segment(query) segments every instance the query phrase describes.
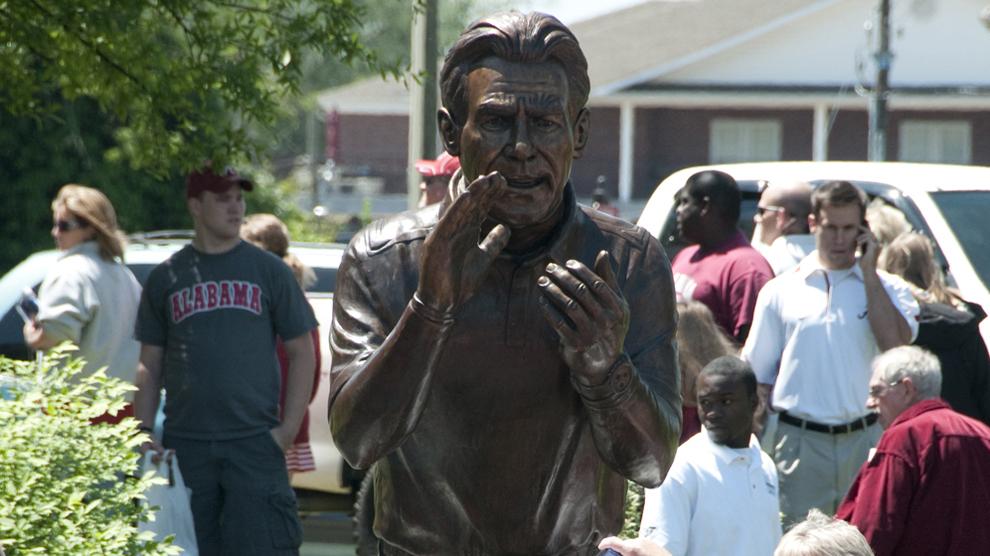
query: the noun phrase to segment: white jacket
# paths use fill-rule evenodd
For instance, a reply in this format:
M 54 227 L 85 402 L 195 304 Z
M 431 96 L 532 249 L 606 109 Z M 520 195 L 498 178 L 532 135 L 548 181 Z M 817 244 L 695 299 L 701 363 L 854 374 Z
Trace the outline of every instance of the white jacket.
M 140 344 L 133 338 L 136 315 L 140 299 L 141 287 L 130 270 L 120 262 L 103 260 L 96 241 L 87 241 L 67 250 L 48 273 L 40 288 L 38 320 L 46 334 L 59 342 L 67 340 L 79 346 L 79 354 L 86 362 L 83 374 L 91 374 L 102 367 L 107 367 L 107 374 L 133 384 L 139 358 Z

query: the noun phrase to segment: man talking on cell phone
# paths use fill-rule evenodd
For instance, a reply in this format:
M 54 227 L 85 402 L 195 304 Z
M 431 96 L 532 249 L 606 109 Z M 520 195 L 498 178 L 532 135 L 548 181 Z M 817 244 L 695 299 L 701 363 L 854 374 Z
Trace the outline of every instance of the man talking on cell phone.
M 460 166 L 442 203 L 373 223 L 352 239 L 338 271 L 331 338 L 332 358 L 330 421 L 334 440 L 345 458 L 357 468 L 372 467 L 375 492 L 374 531 L 381 540 L 381 555 L 598 554 L 597 541 L 621 528 L 626 480 L 656 487 L 671 464 L 680 430 L 681 407 L 674 345 L 675 305 L 670 266 L 659 243 L 645 230 L 576 203 L 570 164 L 583 153 L 589 134 L 587 62 L 572 32 L 553 16 L 509 11 L 470 24 L 448 53 L 440 76 L 444 106 L 437 119 L 446 152 L 460 157 Z
M 904 281 L 876 269 L 880 246 L 864 220 L 867 197 L 861 189 L 845 181 L 823 183 L 813 194 L 809 224 L 818 248 L 794 268 L 767 283 L 758 296 L 752 329 L 741 355 L 751 363 L 760 384 L 761 397 L 780 418 L 774 439 L 763 439 L 776 463 L 780 482 L 780 504 L 785 527 L 803 519 L 812 507 L 832 515 L 881 432 L 876 415 L 863 410 L 871 374 L 870 362 L 877 353 L 911 342 L 917 332 L 918 306 Z

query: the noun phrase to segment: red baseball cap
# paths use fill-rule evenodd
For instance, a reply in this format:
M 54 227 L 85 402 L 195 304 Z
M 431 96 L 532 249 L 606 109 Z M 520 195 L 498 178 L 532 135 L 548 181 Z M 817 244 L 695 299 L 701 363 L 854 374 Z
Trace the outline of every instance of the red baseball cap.
M 200 170 L 191 172 L 186 179 L 186 198 L 198 197 L 203 191 L 210 191 L 214 193 L 223 193 L 235 185 L 246 191 L 252 191 L 253 183 L 249 180 L 238 175 L 234 168 L 228 167 L 220 174 L 215 173 L 209 166 Z
M 425 177 L 446 176 L 452 176 L 460 167 L 459 158 L 452 156 L 445 151 L 434 160 L 420 160 L 416 162 L 415 166 L 418 172 Z

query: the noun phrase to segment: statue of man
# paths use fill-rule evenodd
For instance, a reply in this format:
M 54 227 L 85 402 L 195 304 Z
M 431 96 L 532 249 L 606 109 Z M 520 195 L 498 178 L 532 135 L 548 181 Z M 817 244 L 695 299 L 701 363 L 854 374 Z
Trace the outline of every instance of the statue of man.
M 333 437 L 347 461 L 359 469 L 374 464 L 375 528 L 383 554 L 596 554 L 598 540 L 621 529 L 626 478 L 651 488 L 660 484 L 672 460 L 679 434 L 681 411 L 675 351 L 675 301 L 669 262 L 657 241 L 644 230 L 577 204 L 569 179 L 571 163 L 583 153 L 589 133 L 587 62 L 572 32 L 556 19 L 545 14 L 508 12 L 471 24 L 448 53 L 441 73 L 442 103 L 437 119 L 446 151 L 460 158 L 461 167 L 442 203 L 375 222 L 354 237 L 339 268 L 331 340 L 333 364 L 329 415 Z

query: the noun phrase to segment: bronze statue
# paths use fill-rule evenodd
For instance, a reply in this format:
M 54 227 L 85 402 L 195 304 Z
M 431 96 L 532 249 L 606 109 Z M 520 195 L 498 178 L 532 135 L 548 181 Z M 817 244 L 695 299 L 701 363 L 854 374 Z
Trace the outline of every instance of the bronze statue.
M 638 227 L 577 204 L 569 178 L 571 162 L 585 149 L 589 130 L 587 63 L 574 35 L 556 19 L 545 14 L 508 12 L 470 24 L 447 55 L 441 74 L 443 106 L 437 117 L 445 149 L 462 162 L 443 203 L 376 222 L 355 236 L 339 269 L 331 341 L 333 362 L 330 419 L 333 435 L 346 460 L 360 469 L 374 464 L 375 522 L 381 554 L 597 554 L 597 541 L 620 530 L 626 478 L 651 487 L 660 484 L 673 458 L 680 428 L 681 404 L 674 346 L 675 303 L 669 263 L 657 240 Z

